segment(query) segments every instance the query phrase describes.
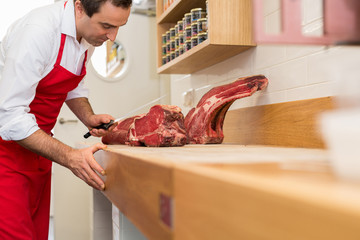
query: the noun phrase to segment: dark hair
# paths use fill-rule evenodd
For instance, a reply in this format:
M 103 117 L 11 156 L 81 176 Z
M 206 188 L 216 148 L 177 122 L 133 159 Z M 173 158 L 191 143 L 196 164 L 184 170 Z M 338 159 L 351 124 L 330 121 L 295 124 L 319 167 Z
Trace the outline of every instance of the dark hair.
M 128 9 L 132 4 L 132 0 L 80 0 L 82 5 L 84 9 L 86 14 L 90 17 L 92 17 L 92 15 L 98 12 L 100 8 L 105 2 L 110 1 L 113 5 L 117 7 L 121 7 L 125 9 Z M 74 0 L 75 3 L 76 0 Z

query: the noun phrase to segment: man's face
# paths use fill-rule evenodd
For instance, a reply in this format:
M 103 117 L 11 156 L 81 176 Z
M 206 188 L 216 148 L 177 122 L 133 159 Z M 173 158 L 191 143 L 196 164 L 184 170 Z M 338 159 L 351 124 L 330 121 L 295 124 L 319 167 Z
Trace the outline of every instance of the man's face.
M 110 1 L 106 1 L 100 8 L 98 13 L 93 14 L 91 18 L 87 16 L 82 6 L 80 1 L 75 1 L 75 10 L 77 34 L 77 38 L 78 42 L 82 37 L 89 43 L 94 46 L 101 46 L 105 41 L 109 39 L 114 42 L 119 28 L 127 23 L 128 18 L 130 14 L 130 8 L 126 9 L 112 5 Z

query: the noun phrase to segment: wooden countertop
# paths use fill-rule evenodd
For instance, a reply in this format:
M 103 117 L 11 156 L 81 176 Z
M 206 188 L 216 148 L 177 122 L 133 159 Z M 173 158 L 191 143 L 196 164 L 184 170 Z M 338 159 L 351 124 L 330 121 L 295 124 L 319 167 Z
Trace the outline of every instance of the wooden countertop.
M 165 148 L 132 147 L 116 145 L 109 146 L 107 150 L 96 153 L 95 158 L 107 171 L 105 195 L 150 239 L 187 239 L 331 239 L 360 239 L 360 184 L 341 180 L 332 173 L 326 150 L 318 149 L 289 148 L 262 146 L 250 146 L 226 144 L 218 145 L 187 145 L 183 147 Z

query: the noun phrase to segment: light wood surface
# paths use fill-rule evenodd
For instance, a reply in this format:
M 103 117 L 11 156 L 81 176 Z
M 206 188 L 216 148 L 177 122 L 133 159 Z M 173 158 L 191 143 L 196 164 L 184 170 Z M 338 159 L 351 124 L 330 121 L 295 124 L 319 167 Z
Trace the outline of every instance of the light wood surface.
M 162 66 L 158 67 L 158 73 L 170 74 L 175 73 L 193 73 L 198 71 L 201 69 L 211 66 L 224 60 L 228 58 L 236 55 L 250 48 L 250 46 L 228 45 L 218 45 L 210 44 L 210 39 L 207 40 L 195 47 L 186 52 L 177 58 Z
M 324 148 L 324 143 L 319 132 L 318 119 L 321 113 L 335 108 L 334 100 L 330 97 L 312 99 L 274 104 L 245 108 L 229 111 L 226 116 L 224 124 L 224 142 L 243 144 L 250 144 L 269 145 L 295 147 L 314 148 Z
M 343 181 L 333 175 L 327 151 L 322 149 L 313 149 L 244 145 L 219 144 L 221 145 L 187 145 L 183 147 L 163 148 L 133 147 L 116 145 L 96 154 L 96 159 L 107 171 L 105 195 L 151 240 L 168 239 L 283 239 L 335 239 L 360 239 L 360 184 Z M 175 225 L 171 228 L 165 225 L 160 219 L 159 197 L 162 193 L 173 199 L 172 217 Z
M 208 0 L 209 11 L 208 22 L 208 41 L 202 43 L 194 49 L 162 66 L 162 35 L 171 27 L 175 26 L 180 19 L 181 21 L 185 13 L 189 13 L 191 9 L 200 7 L 205 10 L 205 0 L 176 0 L 164 13 L 162 10 L 162 0 L 157 0 L 157 19 L 158 73 L 174 74 L 187 74 L 192 73 L 213 65 L 242 52 L 256 45 L 253 40 L 252 27 L 252 11 L 251 0 Z

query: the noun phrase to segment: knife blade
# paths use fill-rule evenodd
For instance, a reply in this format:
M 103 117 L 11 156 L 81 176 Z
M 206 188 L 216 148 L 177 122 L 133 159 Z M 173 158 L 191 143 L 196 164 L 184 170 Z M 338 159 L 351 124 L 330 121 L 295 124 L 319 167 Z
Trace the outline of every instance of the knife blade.
M 108 123 L 103 123 L 93 128 L 99 129 L 103 129 L 106 130 L 110 128 L 114 123 L 119 121 L 123 119 L 123 117 L 121 118 L 117 118 L 119 119 L 112 120 Z M 90 137 L 91 135 L 90 131 L 86 133 L 83 137 L 86 139 Z

